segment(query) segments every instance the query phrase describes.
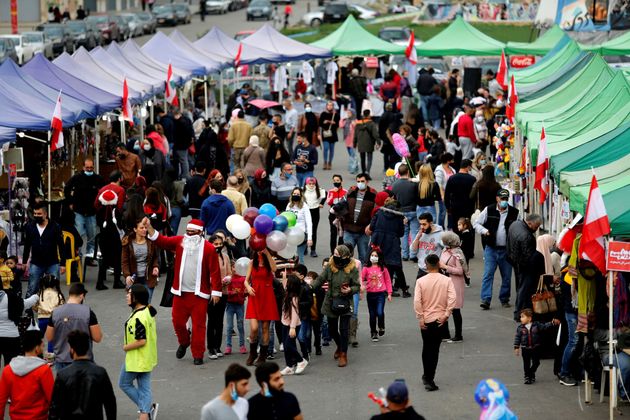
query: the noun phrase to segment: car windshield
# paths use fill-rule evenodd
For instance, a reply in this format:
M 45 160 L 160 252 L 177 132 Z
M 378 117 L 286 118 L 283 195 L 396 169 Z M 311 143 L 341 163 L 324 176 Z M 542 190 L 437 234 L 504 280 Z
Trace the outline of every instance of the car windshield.
M 45 33 L 50 37 L 62 37 L 63 35 L 63 29 L 60 27 L 45 27 L 44 29 L 44 33 Z
M 173 4 L 173 7 L 178 11 L 186 11 L 187 9 L 187 5 L 183 4 Z
M 163 5 L 154 8 L 154 12 L 157 14 L 162 13 L 169 13 L 173 11 L 173 8 L 169 5 Z
M 404 40 L 408 39 L 408 37 L 405 31 L 401 29 L 393 29 L 391 30 L 385 30 L 380 33 L 380 38 L 385 40 L 388 41 L 399 40 L 404 39 Z
M 23 34 L 23 39 L 25 44 L 36 43 L 42 43 L 43 41 L 43 36 L 42 34 L 34 33 L 26 33 L 28 34 Z
M 137 14 L 137 16 L 140 20 L 147 21 L 151 20 L 151 14 L 147 13 L 141 13 Z
M 86 26 L 84 22 L 70 21 L 69 20 L 66 24 L 72 33 L 82 33 L 86 31 Z
M 131 15 L 123 15 L 122 18 L 125 22 L 130 22 L 134 20 L 133 16 Z
M 250 6 L 255 7 L 268 7 L 269 5 L 270 4 L 266 1 L 262 0 L 256 0 L 251 3 L 250 2 Z
M 97 24 L 106 24 L 108 23 L 108 19 L 107 16 L 92 16 L 88 18 L 89 20 L 94 22 Z

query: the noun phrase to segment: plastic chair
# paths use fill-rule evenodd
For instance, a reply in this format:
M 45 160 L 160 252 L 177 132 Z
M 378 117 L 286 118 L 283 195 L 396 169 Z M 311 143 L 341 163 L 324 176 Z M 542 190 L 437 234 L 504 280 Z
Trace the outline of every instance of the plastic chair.
M 75 243 L 74 236 L 70 233 L 66 231 L 63 231 L 63 240 L 64 246 L 69 239 L 70 243 L 70 258 L 66 258 L 66 264 L 65 268 L 66 272 L 66 284 L 70 286 L 72 275 L 72 263 L 77 261 L 77 272 L 79 277 L 80 283 L 83 283 L 83 272 L 82 268 L 81 257 L 76 254 Z

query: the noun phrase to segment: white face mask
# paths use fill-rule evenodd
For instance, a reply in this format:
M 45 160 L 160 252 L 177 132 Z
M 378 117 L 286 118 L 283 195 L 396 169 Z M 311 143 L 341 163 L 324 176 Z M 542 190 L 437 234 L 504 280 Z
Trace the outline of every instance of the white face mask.
M 306 189 L 310 191 L 314 191 L 315 189 L 315 185 L 308 185 L 307 183 L 306 188 Z
M 149 151 L 151 148 L 151 146 L 149 144 L 145 144 L 144 146 L 143 144 L 143 148 L 145 151 Z
M 377 256 L 372 255 L 371 257 L 370 255 L 370 261 L 374 264 L 378 263 L 379 259 L 379 257 Z
M 357 186 L 359 190 L 365 190 L 366 188 L 366 183 L 364 182 L 357 182 Z

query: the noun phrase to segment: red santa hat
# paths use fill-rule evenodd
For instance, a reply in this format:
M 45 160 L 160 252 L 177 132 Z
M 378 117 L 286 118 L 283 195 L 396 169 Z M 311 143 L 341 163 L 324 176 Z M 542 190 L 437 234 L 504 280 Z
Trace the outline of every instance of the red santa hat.
M 187 231 L 188 230 L 203 230 L 204 228 L 204 224 L 201 220 L 197 219 L 191 219 L 186 226 Z
M 118 197 L 116 193 L 114 191 L 110 190 L 105 190 L 99 197 L 99 202 L 103 205 L 116 205 L 118 201 Z

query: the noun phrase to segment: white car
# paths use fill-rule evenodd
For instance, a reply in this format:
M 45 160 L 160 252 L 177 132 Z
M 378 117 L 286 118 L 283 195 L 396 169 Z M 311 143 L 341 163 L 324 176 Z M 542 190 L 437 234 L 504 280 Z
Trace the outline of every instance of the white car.
M 354 4 L 348 4 L 348 6 L 351 11 L 355 11 L 359 13 L 359 19 L 366 20 L 374 19 L 380 15 L 380 13 L 370 8 L 360 4 L 352 3 Z
M 206 12 L 210 14 L 214 13 L 219 14 L 226 14 L 230 10 L 231 0 L 206 0 Z
M 302 18 L 303 23 L 309 26 L 314 27 L 318 27 L 323 21 L 324 11 L 325 7 L 322 6 L 311 12 L 305 14 Z M 378 12 L 365 6 L 357 4 L 348 4 L 348 8 L 352 11 L 356 11 L 359 15 L 359 19 L 366 20 L 373 19 L 380 15 Z
M 42 53 L 47 59 L 52 60 L 54 57 L 53 49 L 53 45 L 51 41 L 47 39 L 43 32 L 34 31 L 30 32 L 22 32 L 23 41 L 24 45 L 32 47 L 34 55 L 38 53 Z
M 23 35 L 1 35 L 2 38 L 8 38 L 12 39 L 15 46 L 16 54 L 18 58 L 18 64 L 22 65 L 32 59 L 34 55 L 34 48 L 31 46 L 26 44 L 23 39 Z

